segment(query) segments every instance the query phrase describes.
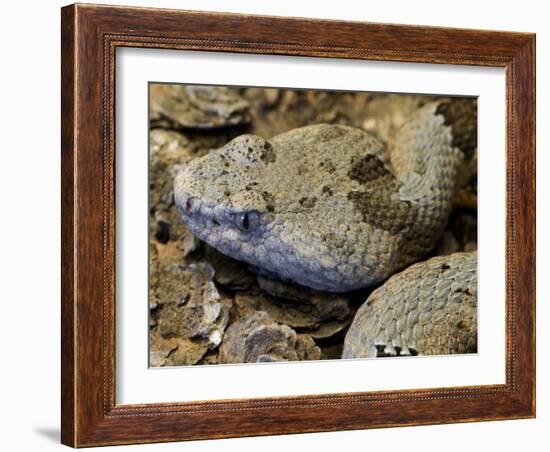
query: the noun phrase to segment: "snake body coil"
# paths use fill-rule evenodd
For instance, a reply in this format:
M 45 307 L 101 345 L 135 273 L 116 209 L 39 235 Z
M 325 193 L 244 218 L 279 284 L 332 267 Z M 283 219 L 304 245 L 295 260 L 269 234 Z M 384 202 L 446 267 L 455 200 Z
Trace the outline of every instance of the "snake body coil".
M 368 358 L 373 357 L 417 354 L 422 355 L 437 355 L 459 353 L 472 353 L 477 351 L 477 251 L 466 253 L 456 253 L 449 256 L 441 256 L 413 265 L 388 279 L 383 285 L 375 290 L 358 310 L 346 336 L 342 358 Z

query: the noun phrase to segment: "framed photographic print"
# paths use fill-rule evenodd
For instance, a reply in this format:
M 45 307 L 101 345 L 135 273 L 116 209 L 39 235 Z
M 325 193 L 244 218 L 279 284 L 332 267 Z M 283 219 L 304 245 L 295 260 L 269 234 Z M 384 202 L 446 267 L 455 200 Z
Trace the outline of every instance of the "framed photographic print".
M 62 443 L 77 447 L 535 417 L 535 38 L 533 34 L 75 4 L 62 9 Z

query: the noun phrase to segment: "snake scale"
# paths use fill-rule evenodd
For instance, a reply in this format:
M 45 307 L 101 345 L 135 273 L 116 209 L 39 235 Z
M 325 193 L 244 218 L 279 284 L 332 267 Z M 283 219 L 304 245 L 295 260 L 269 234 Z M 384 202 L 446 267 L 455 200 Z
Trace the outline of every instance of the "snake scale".
M 409 355 L 437 355 L 457 353 L 471 353 L 477 351 L 477 251 L 466 253 L 455 253 L 449 256 L 440 256 L 413 265 L 391 277 L 371 294 L 366 302 L 360 307 L 346 336 L 342 358 L 364 358 L 382 356 Z
M 452 199 L 464 154 L 477 144 L 477 108 L 470 98 L 429 102 L 415 110 L 386 146 L 364 130 L 347 126 L 322 124 L 301 127 L 267 139 L 247 134 L 239 136 L 221 148 L 191 162 L 176 177 L 174 187 L 175 202 L 184 222 L 195 235 L 227 255 L 248 263 L 260 273 L 322 291 L 345 292 L 377 285 L 429 254 L 445 227 L 452 208 Z M 348 345 L 345 356 L 356 355 Z M 366 303 L 355 318 L 366 313 Z M 416 349 L 403 343 L 402 349 Z M 350 331 L 358 329 L 356 320 Z M 391 355 L 393 346 L 385 345 Z

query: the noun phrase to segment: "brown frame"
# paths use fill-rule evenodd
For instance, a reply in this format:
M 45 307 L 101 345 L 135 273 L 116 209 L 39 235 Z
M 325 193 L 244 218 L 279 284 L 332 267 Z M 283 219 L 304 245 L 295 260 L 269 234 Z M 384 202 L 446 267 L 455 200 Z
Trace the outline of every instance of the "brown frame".
M 62 427 L 62 442 L 74 447 L 338 430 L 535 417 L 535 34 L 319 20 L 87 5 L 76 4 L 62 8 Z M 119 406 L 115 404 L 114 314 L 115 262 L 114 85 L 115 49 L 122 46 L 309 56 L 506 67 L 507 142 L 506 147 L 506 384 L 500 385 L 220 401 Z

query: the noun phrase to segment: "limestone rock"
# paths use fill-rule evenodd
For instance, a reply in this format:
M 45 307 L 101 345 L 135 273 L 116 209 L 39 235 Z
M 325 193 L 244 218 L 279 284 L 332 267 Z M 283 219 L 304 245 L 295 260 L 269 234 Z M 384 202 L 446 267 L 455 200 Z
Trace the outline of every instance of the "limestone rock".
M 272 321 L 267 313 L 260 311 L 256 311 L 240 318 L 229 326 L 225 332 L 224 339 L 220 347 L 220 363 L 266 362 L 277 361 L 294 361 L 308 359 L 320 359 L 320 350 L 308 335 L 299 335 L 291 328 L 285 325 L 281 325 Z
M 151 367 L 175 366 L 192 365 L 198 363 L 208 350 L 208 341 L 204 339 L 193 339 L 177 337 L 165 338 L 155 329 L 150 332 L 150 349 L 149 358 Z
M 321 323 L 317 328 L 313 329 L 304 329 L 303 331 L 310 335 L 313 339 L 324 339 L 331 338 L 339 334 L 345 330 L 350 324 L 352 320 L 351 316 L 341 321 L 336 320 L 332 320 L 325 323 Z
M 159 332 L 164 336 L 174 336 L 188 338 L 206 338 L 210 348 L 215 348 L 220 344 L 229 316 L 231 300 L 220 295 L 213 282 L 214 269 L 205 263 L 182 266 L 174 264 L 166 266 L 163 273 L 165 279 L 153 291 L 152 295 L 156 296 L 157 304 L 163 305 L 157 317 Z
M 233 90 L 223 87 L 192 85 L 173 85 L 161 85 L 155 86 L 151 98 L 151 116 L 155 122 L 164 119 L 175 127 L 203 129 L 211 129 L 250 123 L 249 103 Z
M 366 105 L 365 112 L 366 117 L 362 125 L 362 129 L 374 134 L 385 143 L 391 144 L 394 137 L 412 113 L 422 105 L 433 98 L 429 96 L 408 95 L 398 94 L 388 94 L 386 95 L 374 95 Z
M 244 311 L 266 311 L 274 321 L 307 333 L 316 338 L 324 338 L 332 336 L 343 330 L 351 321 L 353 310 L 347 297 L 330 293 L 325 293 L 273 280 L 269 280 L 258 276 L 259 287 L 264 290 L 251 290 L 243 293 L 239 292 L 235 294 L 235 306 Z M 273 296 L 268 293 L 277 294 L 280 296 Z
M 297 337 L 296 349 L 299 360 L 321 360 L 321 351 L 311 336 L 307 334 L 298 334 Z
M 224 255 L 215 249 L 205 244 L 204 260 L 214 267 L 215 271 L 214 279 L 216 283 L 234 290 L 241 290 L 250 287 L 255 280 L 255 275 L 248 270 L 248 266 L 244 263 L 236 260 Z
M 199 365 L 212 365 L 219 364 L 219 354 L 218 350 L 215 351 L 209 350 L 199 362 L 196 363 Z
M 181 133 L 159 129 L 155 129 L 150 132 L 150 140 L 149 144 L 150 154 L 149 181 L 149 201 L 151 208 L 151 233 L 156 240 L 162 243 L 172 240 L 182 239 L 188 234 L 188 230 L 180 220 L 174 203 L 173 182 L 175 175 L 190 161 L 197 156 L 204 155 L 204 151 L 196 151 L 190 141 Z

